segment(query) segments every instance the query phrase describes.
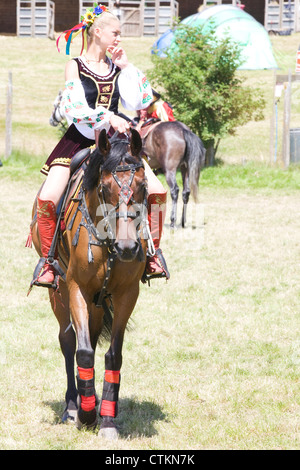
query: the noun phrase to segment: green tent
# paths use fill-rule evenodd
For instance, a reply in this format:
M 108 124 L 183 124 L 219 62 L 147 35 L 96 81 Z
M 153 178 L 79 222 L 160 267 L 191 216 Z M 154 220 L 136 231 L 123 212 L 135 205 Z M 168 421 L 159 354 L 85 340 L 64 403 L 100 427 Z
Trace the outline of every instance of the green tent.
M 182 24 L 186 24 L 192 26 L 202 25 L 204 33 L 214 28 L 217 37 L 223 37 L 227 35 L 242 47 L 242 56 L 245 61 L 238 69 L 254 70 L 261 69 L 273 69 L 278 67 L 273 55 L 271 43 L 267 32 L 263 26 L 259 23 L 250 15 L 239 8 L 228 5 L 209 7 L 200 13 L 190 16 L 182 21 Z M 166 51 L 172 48 L 173 40 L 175 32 L 169 30 L 154 44 L 153 51 L 164 57 Z

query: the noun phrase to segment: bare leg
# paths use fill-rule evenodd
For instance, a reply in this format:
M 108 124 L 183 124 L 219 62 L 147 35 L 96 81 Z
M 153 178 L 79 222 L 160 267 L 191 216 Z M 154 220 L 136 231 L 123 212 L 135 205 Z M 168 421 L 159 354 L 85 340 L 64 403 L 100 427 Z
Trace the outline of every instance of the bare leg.
M 41 200 L 50 200 L 57 206 L 63 194 L 68 182 L 70 174 L 70 171 L 68 167 L 58 166 L 54 166 L 50 168 L 49 173 L 42 188 L 41 192 L 39 196 Z
M 160 181 L 154 173 L 146 161 L 144 160 L 145 169 L 145 173 L 148 181 L 148 189 L 149 195 L 152 194 L 160 194 L 165 193 L 165 189 Z

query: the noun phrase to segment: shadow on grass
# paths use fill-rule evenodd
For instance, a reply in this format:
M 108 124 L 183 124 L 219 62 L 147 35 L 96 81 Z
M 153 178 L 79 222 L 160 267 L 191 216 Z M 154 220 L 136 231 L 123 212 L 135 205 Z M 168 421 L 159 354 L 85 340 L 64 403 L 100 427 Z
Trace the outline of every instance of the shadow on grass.
M 119 414 L 116 420 L 117 425 L 120 433 L 120 437 L 125 438 L 135 438 L 143 436 L 146 437 L 152 437 L 158 433 L 155 427 L 155 422 L 162 421 L 169 422 L 169 417 L 163 410 L 161 406 L 152 401 L 140 401 L 135 398 L 120 399 L 119 408 Z
M 121 438 L 126 439 L 132 439 L 140 437 L 151 437 L 159 433 L 158 432 L 155 427 L 155 423 L 159 421 L 169 422 L 168 414 L 163 411 L 162 407 L 152 401 L 140 401 L 136 398 L 125 398 L 119 400 L 119 412 L 115 422 Z M 60 401 L 48 401 L 43 403 L 52 409 L 55 414 L 53 421 L 54 426 L 61 423 L 61 418 L 64 411 L 65 403 Z M 99 418 L 99 427 L 101 422 Z

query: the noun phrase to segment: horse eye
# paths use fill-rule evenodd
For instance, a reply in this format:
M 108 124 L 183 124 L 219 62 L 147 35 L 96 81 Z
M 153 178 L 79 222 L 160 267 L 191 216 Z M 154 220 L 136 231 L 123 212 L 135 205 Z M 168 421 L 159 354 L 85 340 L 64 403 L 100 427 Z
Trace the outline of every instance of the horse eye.
M 137 192 L 143 192 L 147 189 L 146 188 L 145 182 L 141 182 L 138 186 L 137 190 L 139 191 Z
M 101 189 L 103 193 L 108 194 L 110 193 L 110 190 L 109 185 L 108 185 L 104 183 L 101 184 Z

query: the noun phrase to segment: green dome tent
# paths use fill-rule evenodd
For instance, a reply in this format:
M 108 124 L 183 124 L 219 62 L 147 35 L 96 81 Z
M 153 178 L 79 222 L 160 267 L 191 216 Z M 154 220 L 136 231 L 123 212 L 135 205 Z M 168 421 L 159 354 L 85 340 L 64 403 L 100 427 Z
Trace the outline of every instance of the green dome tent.
M 242 47 L 242 58 L 246 60 L 238 69 L 254 70 L 263 69 L 273 69 L 278 67 L 273 55 L 271 43 L 269 37 L 265 28 L 250 15 L 239 8 L 228 5 L 221 5 L 208 8 L 201 12 L 184 19 L 181 23 L 193 26 L 203 25 L 203 32 L 214 29 L 217 37 L 223 37 L 227 34 L 231 39 Z M 166 51 L 172 48 L 175 32 L 169 30 L 153 45 L 153 52 L 163 57 Z

